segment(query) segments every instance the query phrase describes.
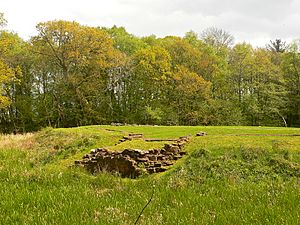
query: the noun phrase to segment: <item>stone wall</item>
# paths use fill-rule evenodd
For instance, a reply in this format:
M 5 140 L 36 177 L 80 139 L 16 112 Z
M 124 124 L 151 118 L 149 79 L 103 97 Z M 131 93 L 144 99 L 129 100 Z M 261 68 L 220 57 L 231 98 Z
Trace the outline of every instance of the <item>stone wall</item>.
M 82 160 L 75 161 L 75 164 L 83 167 L 93 174 L 95 174 L 102 171 L 115 172 L 119 173 L 122 177 L 126 177 L 135 178 L 143 174 L 147 173 L 151 174 L 165 171 L 169 166 L 174 164 L 176 160 L 180 159 L 186 153 L 182 151 L 183 146 L 190 140 L 190 136 L 185 136 L 175 140 L 172 144 L 167 144 L 161 149 L 154 149 L 146 151 L 135 149 L 126 149 L 122 151 L 111 151 L 107 149 L 103 148 L 93 149 L 90 153 L 85 155 Z M 120 142 L 137 138 L 142 138 L 142 133 L 137 135 L 128 135 L 129 138 L 125 138 Z

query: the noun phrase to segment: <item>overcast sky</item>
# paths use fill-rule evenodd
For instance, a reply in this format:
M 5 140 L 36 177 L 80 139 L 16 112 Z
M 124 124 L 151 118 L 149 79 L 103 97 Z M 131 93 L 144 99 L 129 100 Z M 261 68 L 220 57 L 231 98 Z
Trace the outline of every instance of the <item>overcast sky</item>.
M 245 41 L 255 46 L 263 46 L 271 39 L 280 38 L 288 41 L 300 38 L 300 0 L 85 0 L 81 1 L 77 0 L 0 0 L 0 12 L 4 13 L 5 17 L 8 21 L 8 29 L 17 32 L 22 38 L 26 39 L 35 34 L 35 25 L 39 22 L 43 22 L 58 19 L 76 21 L 84 25 L 97 26 L 106 26 L 110 27 L 114 25 L 123 26 L 130 32 L 138 36 L 145 36 L 153 34 L 159 37 L 171 35 L 183 36 L 187 31 L 192 30 L 198 33 L 209 27 L 213 26 L 224 29 L 234 36 L 236 42 L 240 42 Z

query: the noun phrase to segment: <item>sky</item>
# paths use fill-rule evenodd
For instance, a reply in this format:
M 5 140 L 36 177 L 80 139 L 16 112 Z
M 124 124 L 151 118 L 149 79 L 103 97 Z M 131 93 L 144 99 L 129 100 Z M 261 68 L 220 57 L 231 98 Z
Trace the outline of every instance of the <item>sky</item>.
M 128 32 L 138 36 L 145 36 L 154 34 L 158 37 L 163 37 L 169 35 L 184 36 L 185 33 L 192 30 L 199 34 L 208 27 L 217 27 L 225 30 L 234 36 L 236 43 L 245 41 L 255 46 L 264 46 L 271 40 L 279 38 L 288 42 L 300 38 L 300 0 L 86 0 L 82 1 L 76 0 L 0 0 L 0 12 L 4 13 L 5 18 L 8 22 L 6 29 L 11 30 L 19 34 L 25 40 L 36 34 L 35 26 L 40 22 L 59 19 L 79 22 L 83 25 L 106 27 L 117 26 L 124 26 Z

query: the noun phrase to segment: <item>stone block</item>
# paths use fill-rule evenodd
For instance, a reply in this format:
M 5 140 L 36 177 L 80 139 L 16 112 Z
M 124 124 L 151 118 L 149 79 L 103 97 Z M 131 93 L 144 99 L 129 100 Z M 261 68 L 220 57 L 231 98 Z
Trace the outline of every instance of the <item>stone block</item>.
M 206 134 L 206 132 L 201 132 L 203 131 L 199 132 L 195 135 L 198 136 L 205 136 Z
M 147 151 L 143 151 L 138 149 L 127 149 L 118 152 L 116 151 L 113 152 L 103 148 L 92 149 L 90 153 L 83 156 L 83 159 L 79 161 L 75 161 L 75 165 L 82 166 L 84 167 L 92 173 L 96 173 L 102 171 L 116 172 L 121 174 L 122 177 L 126 177 L 135 178 L 146 171 L 149 173 L 164 172 L 168 166 L 172 165 L 175 161 L 181 158 L 186 153 L 181 151 L 182 146 L 189 141 L 189 137 L 185 136 L 180 138 L 176 140 L 171 144 L 165 144 L 162 149 L 152 149 Z M 129 134 L 129 136 L 124 136 L 124 138 L 120 140 L 120 143 L 135 138 L 141 138 L 144 136 L 141 134 Z

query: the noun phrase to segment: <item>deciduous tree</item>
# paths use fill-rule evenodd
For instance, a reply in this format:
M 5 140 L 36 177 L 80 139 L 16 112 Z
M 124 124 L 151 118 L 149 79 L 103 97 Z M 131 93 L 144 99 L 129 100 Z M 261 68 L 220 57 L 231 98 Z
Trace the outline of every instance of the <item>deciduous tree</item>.
M 51 96 L 51 102 L 53 102 L 53 111 L 56 112 L 53 123 L 57 126 L 71 126 L 102 122 L 107 119 L 106 115 L 110 107 L 108 86 L 110 79 L 109 77 L 111 69 L 119 66 L 120 52 L 113 47 L 113 41 L 105 31 L 99 28 L 83 26 L 75 22 L 61 21 L 52 21 L 44 23 L 37 24 L 38 35 L 34 37 L 31 42 L 37 55 L 39 55 L 38 60 L 46 66 L 47 71 L 37 74 L 42 78 L 46 78 L 50 83 L 54 83 L 48 93 L 42 93 Z
M 300 126 L 300 50 L 300 46 L 298 42 L 293 42 L 287 52 L 283 56 L 282 68 L 284 75 L 285 84 L 287 92 L 286 94 L 287 104 L 287 114 L 288 116 L 287 121 L 289 126 Z
M 213 27 L 209 27 L 201 33 L 201 36 L 204 41 L 205 42 L 219 49 L 231 47 L 234 43 L 234 38 L 231 34 L 224 30 L 219 28 Z

